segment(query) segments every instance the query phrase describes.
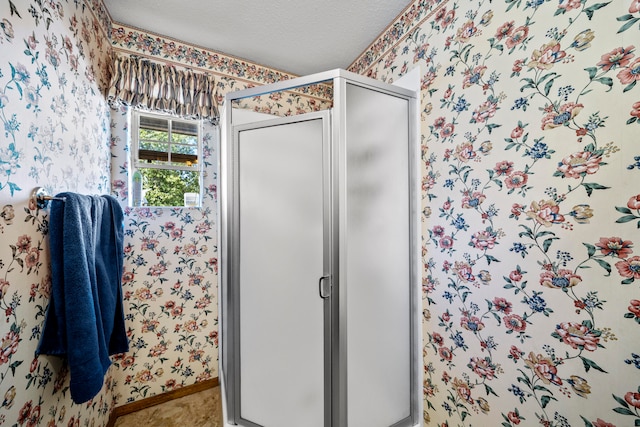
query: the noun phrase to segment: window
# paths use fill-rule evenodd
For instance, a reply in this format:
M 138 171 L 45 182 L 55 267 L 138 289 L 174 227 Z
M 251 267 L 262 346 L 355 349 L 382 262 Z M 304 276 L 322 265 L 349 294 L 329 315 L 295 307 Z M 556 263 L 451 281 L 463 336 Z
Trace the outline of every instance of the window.
M 201 121 L 180 119 L 167 115 L 155 114 L 133 110 L 132 118 L 132 163 L 139 175 L 134 172 L 132 183 L 133 205 L 158 206 L 199 206 L 201 197 L 202 164 Z M 142 186 L 136 189 L 136 180 L 141 181 Z

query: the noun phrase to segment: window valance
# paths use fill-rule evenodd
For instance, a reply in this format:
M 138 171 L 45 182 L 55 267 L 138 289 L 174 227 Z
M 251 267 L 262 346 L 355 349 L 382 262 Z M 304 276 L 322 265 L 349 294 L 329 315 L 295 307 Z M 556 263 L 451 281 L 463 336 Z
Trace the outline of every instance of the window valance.
M 218 109 L 216 97 L 216 83 L 213 76 L 204 73 L 200 73 L 187 69 L 178 69 L 172 66 L 156 62 L 135 56 L 115 54 L 113 72 L 107 97 L 112 105 L 126 105 L 147 110 L 167 112 L 186 118 L 202 118 L 215 121 L 218 117 Z

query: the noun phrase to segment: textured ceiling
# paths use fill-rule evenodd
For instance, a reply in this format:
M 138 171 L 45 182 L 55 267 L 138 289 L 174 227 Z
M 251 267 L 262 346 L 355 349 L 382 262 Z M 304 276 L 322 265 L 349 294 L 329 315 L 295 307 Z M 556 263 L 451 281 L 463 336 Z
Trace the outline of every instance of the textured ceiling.
M 403 10 L 411 0 L 133 0 L 103 0 L 114 21 L 154 33 L 248 60 L 256 63 L 299 75 L 306 75 L 331 69 L 348 67 Z

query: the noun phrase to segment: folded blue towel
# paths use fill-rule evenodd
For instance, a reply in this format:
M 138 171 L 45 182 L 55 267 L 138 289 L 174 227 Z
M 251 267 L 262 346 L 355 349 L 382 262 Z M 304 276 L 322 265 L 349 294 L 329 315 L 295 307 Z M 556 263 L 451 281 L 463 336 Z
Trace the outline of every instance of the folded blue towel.
M 82 403 L 91 399 L 101 390 L 106 372 L 111 363 L 109 356 L 129 351 L 124 320 L 121 281 L 123 269 L 123 212 L 117 200 L 110 196 L 87 196 L 67 192 L 56 195 L 66 201 L 51 201 L 50 220 L 50 237 L 52 284 L 50 301 L 41 338 L 36 353 L 67 356 L 70 373 L 70 389 L 73 402 Z

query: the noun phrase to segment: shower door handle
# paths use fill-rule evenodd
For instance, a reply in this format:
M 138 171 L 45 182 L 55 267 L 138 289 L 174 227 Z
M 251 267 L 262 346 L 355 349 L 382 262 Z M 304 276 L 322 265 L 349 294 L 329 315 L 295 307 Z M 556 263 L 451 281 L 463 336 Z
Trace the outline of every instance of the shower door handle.
M 328 279 L 330 279 L 330 275 L 320 277 L 318 283 L 319 291 L 319 295 L 322 299 L 326 299 L 330 297 L 330 290 L 329 293 L 325 293 L 324 290 L 323 282 Z M 330 288 L 331 286 L 331 282 L 329 282 Z

